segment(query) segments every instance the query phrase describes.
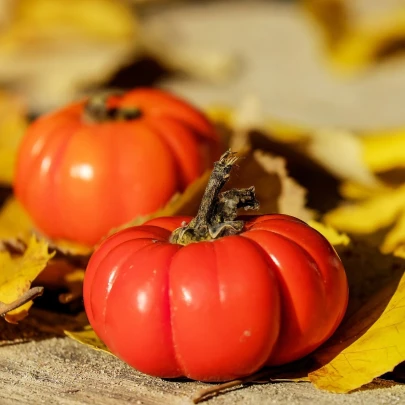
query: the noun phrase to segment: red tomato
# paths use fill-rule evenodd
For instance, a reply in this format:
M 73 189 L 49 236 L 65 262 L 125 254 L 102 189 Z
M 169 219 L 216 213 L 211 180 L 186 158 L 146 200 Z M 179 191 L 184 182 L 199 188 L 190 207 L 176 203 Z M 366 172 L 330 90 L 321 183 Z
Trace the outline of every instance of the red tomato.
M 23 140 L 18 156 L 14 186 L 15 193 L 40 230 L 52 238 L 64 238 L 88 244 L 94 244 L 111 229 L 140 215 L 151 213 L 164 205 L 175 192 L 182 190 L 211 166 L 219 151 L 219 141 L 213 127 L 202 114 L 185 102 L 163 91 L 151 89 L 137 89 L 120 96 L 110 96 L 104 103 L 104 117 L 95 116 L 89 121 L 85 116 L 87 101 L 79 102 L 40 118 L 32 124 Z
M 169 243 L 170 233 L 191 218 L 177 217 L 154 219 L 141 226 L 130 228 L 117 233 L 103 242 L 90 259 L 84 282 L 84 303 L 89 320 L 96 333 L 117 356 L 138 370 L 154 376 L 165 377 L 184 376 L 201 381 L 217 381 L 233 379 L 249 375 L 265 365 L 279 365 L 296 360 L 310 353 L 331 336 L 343 318 L 348 301 L 348 287 L 344 269 L 334 249 L 322 235 L 299 219 L 283 215 L 266 215 L 247 219 L 242 233 L 209 241 L 191 243 L 185 246 Z

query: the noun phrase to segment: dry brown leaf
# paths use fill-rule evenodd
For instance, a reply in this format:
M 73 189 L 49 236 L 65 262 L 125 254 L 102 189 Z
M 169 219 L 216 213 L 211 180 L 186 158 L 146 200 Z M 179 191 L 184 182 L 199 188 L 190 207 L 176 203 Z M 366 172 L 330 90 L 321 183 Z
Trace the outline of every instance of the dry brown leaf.
M 260 150 L 256 150 L 248 154 L 241 160 L 238 168 L 235 174 L 228 183 L 227 188 L 239 188 L 255 186 L 256 196 L 260 204 L 259 210 L 254 212 L 261 214 L 280 213 L 295 216 L 305 221 L 313 218 L 314 214 L 312 211 L 306 208 L 306 190 L 288 175 L 286 168 L 286 162 L 284 158 L 273 156 Z
M 380 186 L 380 182 L 367 165 L 364 156 L 364 147 L 361 137 L 356 133 L 346 130 L 331 128 L 311 128 L 282 122 L 264 116 L 260 102 L 252 97 L 242 101 L 239 108 L 232 110 L 224 108 L 211 108 L 207 110 L 211 118 L 217 122 L 227 125 L 233 130 L 233 136 L 231 140 L 231 147 L 241 150 L 248 147 L 257 148 L 275 154 L 283 153 L 283 156 L 288 157 L 288 165 L 292 164 L 294 159 L 305 157 L 314 163 L 323 168 L 339 180 L 350 180 L 371 188 L 376 188 Z M 341 156 L 345 156 L 345 161 L 343 165 Z
M 404 52 L 403 40 L 405 32 L 405 10 L 403 2 L 395 0 L 388 0 L 371 2 L 356 0 L 301 0 L 305 7 L 316 22 L 322 33 L 329 62 L 337 72 L 345 74 L 352 74 L 363 70 L 398 55 L 400 51 Z

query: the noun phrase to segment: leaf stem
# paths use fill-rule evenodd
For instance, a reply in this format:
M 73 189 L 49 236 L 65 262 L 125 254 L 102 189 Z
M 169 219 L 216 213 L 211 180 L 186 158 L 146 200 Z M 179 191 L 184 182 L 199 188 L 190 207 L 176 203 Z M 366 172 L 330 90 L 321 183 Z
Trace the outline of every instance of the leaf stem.
M 28 302 L 42 295 L 44 290 L 44 287 L 33 287 L 22 295 L 19 298 L 12 302 L 7 304 L 2 302 L 0 302 L 0 316 L 4 317 L 7 313 L 13 310 L 18 308 Z

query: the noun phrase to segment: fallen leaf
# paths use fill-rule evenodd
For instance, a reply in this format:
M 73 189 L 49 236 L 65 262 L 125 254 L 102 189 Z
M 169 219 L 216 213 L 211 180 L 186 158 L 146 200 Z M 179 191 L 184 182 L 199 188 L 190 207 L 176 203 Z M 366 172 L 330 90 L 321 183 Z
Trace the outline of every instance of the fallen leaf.
M 93 330 L 90 325 L 88 325 L 78 331 L 71 331 L 65 330 L 65 334 L 69 337 L 96 350 L 100 350 L 108 353 L 113 355 L 100 339 L 98 337 Z
M 387 0 L 383 2 L 376 2 L 371 5 L 367 2 L 352 0 L 302 0 L 303 5 L 317 25 L 323 35 L 324 43 L 328 59 L 335 71 L 344 74 L 350 74 L 357 73 L 389 59 L 404 51 L 403 40 L 405 33 L 405 8 L 400 2 Z
M 246 157 L 246 161 L 241 162 L 240 173 L 236 180 L 237 187 L 248 187 L 247 183 L 252 183 L 255 187 L 256 195 L 260 203 L 260 207 L 257 213 L 280 213 L 294 216 L 305 221 L 313 218 L 314 213 L 306 207 L 306 195 L 307 191 L 292 178 L 288 174 L 286 167 L 286 162 L 283 158 L 271 155 L 260 150 L 256 150 L 251 154 Z
M 379 182 L 366 163 L 363 157 L 364 152 L 362 143 L 359 135 L 350 131 L 330 128 L 311 131 L 306 145 L 304 146 L 306 154 L 327 169 L 333 175 L 342 180 L 351 180 L 363 185 L 375 188 L 379 186 Z M 344 155 L 344 165 L 340 158 Z
M 230 127 L 233 132 L 230 145 L 233 149 L 242 150 L 247 148 L 260 149 L 275 154 L 280 154 L 280 146 L 284 147 L 284 158 L 288 156 L 290 165 L 293 156 L 289 151 L 304 156 L 326 170 L 335 177 L 341 180 L 350 180 L 371 188 L 376 188 L 380 186 L 380 182 L 366 163 L 364 156 L 364 146 L 360 135 L 351 131 L 333 128 L 311 128 L 280 121 L 264 115 L 260 101 L 253 97 L 243 99 L 238 108 L 232 110 L 220 107 L 210 108 L 207 112 L 211 118 L 217 122 Z M 342 164 L 341 156 L 345 156 L 345 164 Z
M 325 217 L 325 222 L 339 230 L 350 233 L 359 234 L 370 234 L 384 228 L 391 226 L 399 217 L 405 206 L 405 184 L 396 189 L 376 195 L 375 197 L 356 203 L 347 203 L 328 213 Z
M 338 247 L 343 246 L 345 247 L 349 245 L 351 241 L 348 235 L 344 233 L 339 233 L 337 230 L 330 226 L 314 220 L 308 220 L 308 224 L 322 234 L 334 247 Z
M 394 252 L 400 246 L 405 244 L 405 207 L 396 220 L 393 226 L 387 233 L 381 246 L 382 252 L 387 253 Z
M 393 370 L 395 366 L 405 360 L 405 341 L 403 337 L 405 333 L 405 274 L 398 280 L 394 280 L 386 287 L 378 292 L 361 308 L 341 325 L 338 331 L 326 345 L 315 353 L 313 357 L 322 366 L 309 374 L 309 379 L 317 387 L 331 392 L 344 393 L 357 389 L 385 373 Z
M 8 185 L 12 184 L 15 163 L 18 146 L 28 125 L 26 115 L 25 107 L 21 99 L 11 94 L 0 90 L 0 184 Z
M 369 131 L 362 134 L 363 153 L 364 159 L 368 167 L 374 172 L 385 172 L 397 168 L 405 168 L 405 128 L 399 128 L 397 129 L 391 130 Z
M 49 260 L 53 257 L 54 253 L 48 253 L 48 244 L 43 241 L 39 241 L 33 236 L 29 242 L 26 250 L 21 257 L 13 257 L 7 252 L 0 252 L 0 302 L 9 304 L 16 300 L 30 289 L 31 284 L 34 280 L 46 266 Z M 32 304 L 32 300 L 24 305 L 6 314 L 5 318 L 9 323 L 17 322 L 22 319 L 27 315 L 28 311 Z
M 366 200 L 374 197 L 378 194 L 383 194 L 384 192 L 388 192 L 392 190 L 392 188 L 384 185 L 382 185 L 378 188 L 365 186 L 353 181 L 349 180 L 348 181 L 344 181 L 340 183 L 339 188 L 339 192 L 344 199 L 352 202 L 357 201 Z

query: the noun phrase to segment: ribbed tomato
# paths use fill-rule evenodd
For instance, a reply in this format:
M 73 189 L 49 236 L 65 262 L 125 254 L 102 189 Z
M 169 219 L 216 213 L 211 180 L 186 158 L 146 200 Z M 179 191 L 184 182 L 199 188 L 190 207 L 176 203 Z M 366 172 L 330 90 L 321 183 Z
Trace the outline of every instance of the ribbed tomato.
M 166 203 L 175 192 L 182 190 L 212 165 L 219 152 L 218 137 L 213 127 L 201 113 L 187 103 L 165 92 L 154 89 L 138 89 L 122 94 L 79 102 L 40 118 L 32 124 L 23 140 L 18 154 L 14 188 L 16 195 L 33 219 L 38 229 L 51 237 L 69 239 L 93 245 L 111 229 L 134 218 L 154 211 Z
M 265 365 L 279 365 L 296 360 L 310 353 L 331 336 L 343 318 L 348 301 L 348 288 L 344 268 L 334 249 L 324 237 L 305 223 L 293 217 L 276 214 L 248 218 L 241 233 L 207 241 L 195 242 L 184 245 L 171 243 L 170 238 L 174 230 L 190 222 L 191 218 L 175 217 L 154 219 L 141 226 L 126 229 L 110 237 L 101 244 L 90 260 L 84 282 L 84 303 L 89 320 L 96 333 L 116 355 L 138 370 L 154 376 L 165 377 L 184 376 L 201 381 L 222 381 L 249 375 Z

